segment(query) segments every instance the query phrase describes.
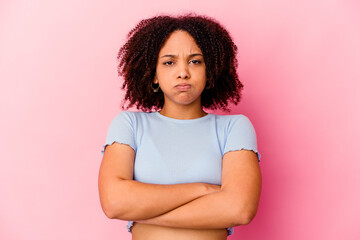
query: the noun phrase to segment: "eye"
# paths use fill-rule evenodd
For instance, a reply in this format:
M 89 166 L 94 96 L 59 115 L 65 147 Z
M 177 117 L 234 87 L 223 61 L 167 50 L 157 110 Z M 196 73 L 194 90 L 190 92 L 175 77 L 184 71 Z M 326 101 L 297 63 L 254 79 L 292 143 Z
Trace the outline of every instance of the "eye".
M 168 66 L 173 64 L 173 62 L 172 61 L 168 61 L 163 64 Z
M 191 63 L 196 64 L 201 64 L 201 61 L 199 60 L 191 60 Z

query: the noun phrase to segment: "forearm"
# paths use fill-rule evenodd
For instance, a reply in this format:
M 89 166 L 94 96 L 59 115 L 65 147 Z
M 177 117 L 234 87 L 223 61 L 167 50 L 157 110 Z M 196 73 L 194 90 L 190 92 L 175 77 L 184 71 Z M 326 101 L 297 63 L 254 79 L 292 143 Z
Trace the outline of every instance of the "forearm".
M 134 221 L 142 219 L 146 219 L 158 216 L 202 196 L 214 191 L 204 183 L 195 183 L 173 184 L 166 185 L 162 184 L 151 184 L 130 180 L 120 180 L 117 185 L 114 186 L 113 193 L 117 196 L 112 198 L 118 200 L 113 203 L 113 218 L 117 219 Z
M 173 210 L 156 217 L 144 220 L 140 220 L 137 222 L 172 227 L 185 228 L 206 229 L 218 229 L 236 226 L 241 224 L 241 213 L 240 213 L 231 207 L 235 205 L 232 195 L 225 191 L 221 191 L 206 195 L 205 195 L 179 207 Z

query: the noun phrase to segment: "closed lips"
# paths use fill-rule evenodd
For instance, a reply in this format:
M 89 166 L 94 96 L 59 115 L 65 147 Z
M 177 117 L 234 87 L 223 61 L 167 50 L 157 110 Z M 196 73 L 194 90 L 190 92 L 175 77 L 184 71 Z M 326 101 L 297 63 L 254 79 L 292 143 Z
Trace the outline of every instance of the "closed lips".
M 175 88 L 180 91 L 187 91 L 191 89 L 191 85 L 183 83 L 176 85 Z

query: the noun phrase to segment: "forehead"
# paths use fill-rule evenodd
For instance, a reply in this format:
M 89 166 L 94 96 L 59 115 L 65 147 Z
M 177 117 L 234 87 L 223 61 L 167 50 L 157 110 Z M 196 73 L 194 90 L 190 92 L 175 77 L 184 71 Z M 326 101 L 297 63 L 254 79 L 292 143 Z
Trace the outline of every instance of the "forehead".
M 166 41 L 163 46 L 160 50 L 160 54 L 165 53 L 173 53 L 175 54 L 180 52 L 189 53 L 196 52 L 200 52 L 201 54 L 201 51 L 199 47 L 192 36 L 187 32 L 182 30 L 177 30 L 172 33 L 171 33 L 169 37 Z

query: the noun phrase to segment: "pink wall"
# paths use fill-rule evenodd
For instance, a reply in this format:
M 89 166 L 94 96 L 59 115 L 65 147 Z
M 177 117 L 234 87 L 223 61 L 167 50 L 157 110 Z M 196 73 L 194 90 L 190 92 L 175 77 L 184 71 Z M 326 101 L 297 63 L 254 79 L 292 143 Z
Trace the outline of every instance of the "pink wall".
M 101 149 L 110 121 L 120 110 L 119 105 L 123 94 L 118 90 L 121 84 L 116 73 L 116 55 L 128 31 L 141 19 L 159 13 L 179 13 L 190 10 L 211 16 L 223 23 L 231 33 L 239 49 L 239 74 L 245 86 L 242 103 L 233 109 L 233 113 L 243 113 L 251 119 L 257 131 L 259 148 L 262 155 L 263 191 L 257 216 L 249 225 L 236 227 L 232 239 L 302 240 L 307 239 L 360 239 L 358 225 L 360 213 L 359 160 L 357 153 L 360 140 L 359 85 L 360 73 L 360 4 L 356 1 L 327 0 L 297 1 L 276 0 L 272 1 L 207 1 L 203 0 L 163 1 L 109 1 L 32 1 L 0 1 L 0 108 L 2 115 L 0 119 L 1 146 L 0 157 L 0 239 L 12 240 L 113 239 L 132 239 L 125 227 L 127 222 L 107 219 L 100 208 L 97 186 L 97 176 L 101 158 Z

